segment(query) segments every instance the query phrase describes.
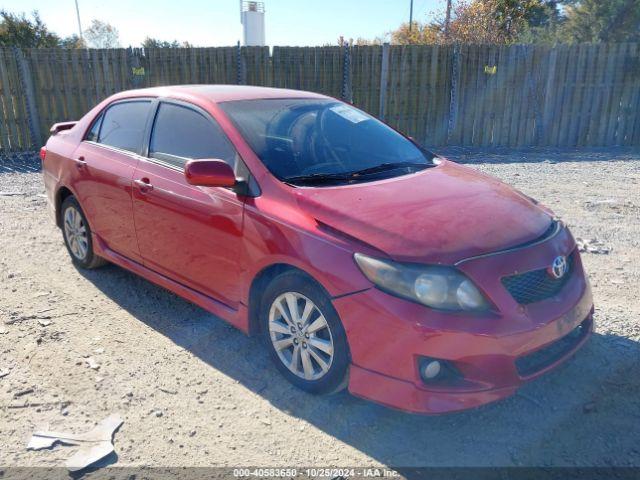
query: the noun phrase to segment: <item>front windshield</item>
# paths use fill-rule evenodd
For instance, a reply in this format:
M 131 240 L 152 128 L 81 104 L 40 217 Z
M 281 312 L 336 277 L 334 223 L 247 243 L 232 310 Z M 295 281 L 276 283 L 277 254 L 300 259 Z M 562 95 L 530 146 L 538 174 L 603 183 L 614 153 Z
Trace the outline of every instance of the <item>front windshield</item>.
M 432 160 L 433 156 L 420 148 L 387 125 L 351 106 L 331 99 L 265 99 L 224 102 L 220 104 L 266 167 L 279 179 L 294 184 L 335 184 L 375 180 L 414 172 L 433 165 Z

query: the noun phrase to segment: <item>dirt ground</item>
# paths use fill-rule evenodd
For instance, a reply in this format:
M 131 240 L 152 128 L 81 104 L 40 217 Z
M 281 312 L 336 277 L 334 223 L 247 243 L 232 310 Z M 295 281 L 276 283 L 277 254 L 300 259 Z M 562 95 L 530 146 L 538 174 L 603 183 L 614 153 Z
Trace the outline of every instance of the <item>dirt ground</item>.
M 640 184 L 640 151 L 522 152 L 483 154 L 451 149 L 447 155 L 497 176 L 551 207 L 588 246 L 583 258 L 594 289 L 596 333 L 576 357 L 559 369 L 525 386 L 515 397 L 474 410 L 440 417 L 412 416 L 354 398 L 345 392 L 332 397 L 314 397 L 293 388 L 277 372 L 257 338 L 249 338 L 197 307 L 114 265 L 84 273 L 72 266 L 58 230 L 49 218 L 40 173 L 27 163 L 0 161 L 0 388 L 0 467 L 61 465 L 74 451 L 69 446 L 34 452 L 25 448 L 32 431 L 45 427 L 82 432 L 113 412 L 121 415 L 125 422 L 115 436 L 116 466 L 430 466 L 640 466 Z M 90 358 L 100 367 L 91 369 Z

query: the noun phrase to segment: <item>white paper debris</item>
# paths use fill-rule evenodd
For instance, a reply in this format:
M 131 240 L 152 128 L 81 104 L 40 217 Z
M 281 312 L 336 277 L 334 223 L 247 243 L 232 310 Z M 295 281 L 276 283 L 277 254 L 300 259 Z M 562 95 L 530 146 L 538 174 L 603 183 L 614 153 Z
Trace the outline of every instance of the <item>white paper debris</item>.
M 83 434 L 78 434 L 54 432 L 35 432 L 27 445 L 27 449 L 36 450 L 45 448 L 49 448 L 57 442 L 68 445 L 73 445 L 80 446 L 79 450 L 67 460 L 66 466 L 69 471 L 76 471 L 81 470 L 105 457 L 114 451 L 114 447 L 112 443 L 113 434 L 122 425 L 123 421 L 119 415 L 115 414 L 106 418 L 90 431 Z
M 92 357 L 88 357 L 85 361 L 89 367 L 95 370 L 97 370 L 100 368 L 100 364 L 95 361 Z

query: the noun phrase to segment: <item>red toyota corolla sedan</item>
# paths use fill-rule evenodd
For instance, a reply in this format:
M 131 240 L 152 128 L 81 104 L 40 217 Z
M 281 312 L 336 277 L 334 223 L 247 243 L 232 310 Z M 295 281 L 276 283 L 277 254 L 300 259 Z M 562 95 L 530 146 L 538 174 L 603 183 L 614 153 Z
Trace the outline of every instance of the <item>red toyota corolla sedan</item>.
M 521 384 L 559 365 L 582 345 L 592 331 L 593 301 L 575 241 L 566 226 L 539 203 L 490 177 L 431 154 L 406 137 L 353 106 L 315 93 L 255 87 L 202 85 L 155 88 L 123 92 L 106 99 L 77 122 L 56 124 L 41 154 L 48 198 L 73 263 L 82 268 L 94 268 L 109 260 L 197 304 L 245 332 L 263 336 L 277 368 L 296 386 L 313 393 L 332 393 L 346 386 L 352 394 L 406 411 L 435 414 L 475 407 L 513 394 Z

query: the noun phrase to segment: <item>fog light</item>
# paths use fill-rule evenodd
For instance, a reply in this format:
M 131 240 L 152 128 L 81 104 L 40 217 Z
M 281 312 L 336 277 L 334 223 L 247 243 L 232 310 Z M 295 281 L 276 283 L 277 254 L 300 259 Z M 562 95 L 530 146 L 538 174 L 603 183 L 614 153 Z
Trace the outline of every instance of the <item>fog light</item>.
M 423 363 L 422 368 L 421 374 L 425 380 L 432 380 L 438 376 L 441 370 L 441 366 L 440 362 L 436 360 L 428 361 Z
M 419 357 L 418 369 L 419 375 L 422 381 L 428 385 L 455 385 L 462 381 L 463 377 L 454 364 L 446 360 L 427 357 Z

